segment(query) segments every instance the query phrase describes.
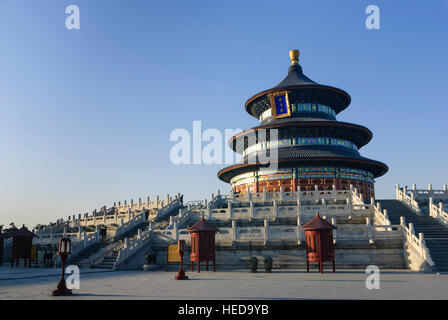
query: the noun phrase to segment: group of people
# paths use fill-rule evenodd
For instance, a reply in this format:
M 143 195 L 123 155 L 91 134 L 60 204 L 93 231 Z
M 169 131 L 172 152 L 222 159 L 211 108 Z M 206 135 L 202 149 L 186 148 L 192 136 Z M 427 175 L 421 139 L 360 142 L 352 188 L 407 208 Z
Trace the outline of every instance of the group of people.
M 51 262 L 52 262 L 53 257 L 53 253 L 50 251 L 51 252 L 45 251 L 44 255 L 43 256 L 43 261 L 44 263 Z
M 152 263 L 156 263 L 156 256 L 153 254 L 149 254 L 147 251 L 145 254 L 145 260 L 147 265 L 150 265 Z
M 100 236 L 101 240 L 106 240 L 107 236 L 107 229 L 105 228 L 100 228 L 99 233 L 100 231 Z

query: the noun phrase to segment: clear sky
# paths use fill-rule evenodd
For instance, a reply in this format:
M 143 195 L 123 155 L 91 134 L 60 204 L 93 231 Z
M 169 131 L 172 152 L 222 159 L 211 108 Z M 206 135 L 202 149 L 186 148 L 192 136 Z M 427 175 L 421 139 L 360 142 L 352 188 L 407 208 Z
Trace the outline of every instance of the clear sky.
M 170 161 L 170 133 L 177 128 L 191 129 L 193 120 L 201 120 L 203 129 L 250 128 L 259 122 L 244 111 L 244 102 L 254 94 L 277 84 L 286 76 L 289 63 L 288 50 L 296 48 L 301 51 L 300 62 L 306 75 L 317 82 L 341 88 L 352 96 L 351 104 L 337 119 L 367 126 L 374 134 L 372 141 L 360 151 L 362 155 L 387 163 L 391 171 L 376 181 L 377 198 L 394 198 L 394 184 L 440 187 L 448 182 L 447 111 L 448 1 L 258 1 L 237 1 L 41 0 L 37 1 L 1 0 L 0 8 L 0 224 L 25 223 L 30 226 L 89 211 L 120 200 L 150 196 L 183 193 L 186 201 L 203 199 L 218 189 L 228 193 L 230 186 L 217 180 L 216 172 L 226 165 L 173 165 Z M 380 8 L 380 30 L 369 30 L 365 27 L 366 7 L 372 3 Z M 66 30 L 67 5 L 78 5 L 80 10 L 80 30 Z

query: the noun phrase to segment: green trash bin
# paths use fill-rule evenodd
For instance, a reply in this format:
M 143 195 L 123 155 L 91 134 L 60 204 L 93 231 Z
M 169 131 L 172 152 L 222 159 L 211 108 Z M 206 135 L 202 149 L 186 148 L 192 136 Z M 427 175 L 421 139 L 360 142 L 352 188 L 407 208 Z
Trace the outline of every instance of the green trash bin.
M 248 263 L 250 271 L 250 272 L 254 273 L 257 272 L 258 263 L 258 259 L 255 257 L 251 257 L 250 259 L 249 257 Z
M 273 260 L 271 257 L 265 257 L 264 260 L 264 267 L 266 272 L 272 272 Z

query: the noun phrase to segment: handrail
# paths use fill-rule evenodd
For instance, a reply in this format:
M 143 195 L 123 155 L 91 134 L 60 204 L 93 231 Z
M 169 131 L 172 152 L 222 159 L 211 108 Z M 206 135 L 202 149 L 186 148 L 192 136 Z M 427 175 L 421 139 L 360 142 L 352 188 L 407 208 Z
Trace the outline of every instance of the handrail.
M 160 200 L 158 195 L 156 200 L 149 201 L 149 196 L 147 201 L 141 201 L 141 197 L 135 204 L 131 198 L 130 204 L 125 201 L 123 205 L 119 200 L 118 205 L 114 203 L 113 207 L 109 208 L 103 207 L 98 211 L 93 209 L 91 216 L 87 213 L 83 215 L 80 213 L 76 219 L 75 215 L 69 216 L 67 220 L 60 218 L 54 223 L 50 223 L 47 225 L 39 225 L 38 230 L 34 230 L 36 234 L 54 233 L 54 230 L 58 228 L 71 227 L 75 227 L 91 225 L 99 225 L 103 224 L 116 223 L 122 219 L 126 220 L 130 218 L 132 212 L 136 213 L 138 212 L 161 208 L 181 197 L 180 193 L 175 195 L 174 199 L 168 195 L 165 200 Z
M 390 219 L 389 218 L 388 213 L 386 209 L 382 210 L 379 202 L 377 202 L 376 205 L 373 206 L 374 210 L 374 220 L 376 224 L 387 225 L 391 225 Z
M 118 242 L 114 246 L 108 249 L 100 255 L 92 260 L 87 262 L 87 263 L 94 264 L 101 259 L 104 260 L 105 257 L 111 252 L 115 250 L 121 245 L 124 243 Z
M 144 212 L 141 212 L 136 215 L 135 216 L 133 212 L 132 215 L 132 219 L 131 219 L 125 223 L 123 221 L 120 227 L 116 229 L 114 238 L 112 239 L 116 240 L 124 234 L 136 226 L 146 221 L 146 217 Z
M 436 219 L 441 223 L 445 225 L 448 225 L 448 212 L 444 211 L 443 207 L 443 203 L 440 201 L 438 205 L 433 204 L 433 198 L 430 198 L 429 207 L 429 212 L 430 216 Z
M 120 264 L 124 262 L 134 254 L 142 247 L 146 244 L 147 241 L 151 239 L 151 237 L 153 230 L 150 228 L 140 233 L 139 234 L 135 240 L 130 243 L 127 242 L 127 238 L 125 238 L 123 246 L 124 247 L 120 250 L 116 260 L 114 263 L 114 268 L 115 268 Z
M 406 188 L 399 188 L 399 185 L 396 185 L 396 199 L 400 201 L 407 206 L 417 214 L 421 214 L 421 210 L 419 206 L 419 203 L 413 198 L 413 194 L 411 192 L 410 196 L 406 191 Z
M 129 258 L 149 241 L 151 240 L 151 236 L 153 232 L 152 226 L 152 222 L 155 222 L 163 218 L 175 208 L 182 205 L 181 197 L 178 197 L 159 210 L 152 220 L 149 224 L 146 230 L 142 231 L 139 229 L 136 239 L 128 243 L 129 238 L 125 238 L 124 241 L 123 248 L 119 252 L 117 259 L 114 263 L 114 269 Z
M 423 233 L 419 233 L 418 237 L 416 236 L 413 224 L 409 222 L 409 226 L 410 227 L 406 226 L 404 217 L 400 217 L 400 226 L 402 227 L 403 233 L 406 243 L 410 245 L 413 250 L 425 261 L 431 266 L 435 265 L 434 261 L 433 261 L 429 250 L 425 242 Z

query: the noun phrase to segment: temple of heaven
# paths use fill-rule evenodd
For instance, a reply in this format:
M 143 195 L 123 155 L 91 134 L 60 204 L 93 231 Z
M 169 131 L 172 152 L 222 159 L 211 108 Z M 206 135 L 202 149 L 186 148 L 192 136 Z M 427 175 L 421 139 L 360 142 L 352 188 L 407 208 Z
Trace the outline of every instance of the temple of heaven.
M 316 83 L 303 74 L 299 61 L 299 50 L 290 50 L 291 63 L 286 78 L 276 86 L 252 96 L 245 104 L 246 111 L 260 121 L 259 125 L 234 136 L 229 141 L 229 147 L 242 155 L 241 162 L 218 171 L 218 177 L 223 181 L 231 184 L 234 193 L 261 192 L 278 192 L 282 186 L 284 191 L 313 190 L 317 187 L 321 190 L 328 190 L 334 187 L 339 190 L 349 189 L 350 183 L 361 192 L 366 200 L 374 196 L 374 179 L 383 175 L 388 171 L 388 167 L 383 163 L 363 157 L 359 154 L 359 149 L 368 143 L 372 137 L 372 132 L 363 126 L 337 121 L 335 116 L 349 106 L 351 99 L 349 94 L 341 89 Z M 260 160 L 263 155 L 270 155 L 274 147 L 277 155 L 267 163 Z M 269 166 L 274 161 L 276 166 Z M 276 129 L 274 135 L 272 129 Z

